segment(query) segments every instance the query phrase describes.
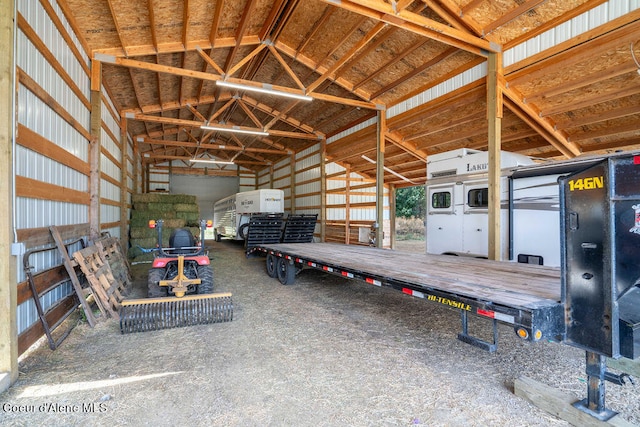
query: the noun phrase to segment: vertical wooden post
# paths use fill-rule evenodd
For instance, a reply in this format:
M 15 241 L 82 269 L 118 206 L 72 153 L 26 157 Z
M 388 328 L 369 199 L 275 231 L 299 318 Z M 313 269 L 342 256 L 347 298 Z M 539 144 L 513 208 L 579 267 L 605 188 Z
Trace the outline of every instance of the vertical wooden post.
M 121 158 L 120 191 L 120 238 L 123 249 L 128 247 L 128 224 L 129 220 L 128 215 L 128 171 L 128 149 L 127 126 L 127 121 L 123 118 L 120 123 L 120 142 Z
M 101 139 L 101 126 L 102 122 L 101 113 L 102 106 L 101 95 L 101 63 L 96 60 L 92 60 L 91 79 L 91 97 L 90 127 L 91 139 L 89 149 L 89 163 L 90 167 L 89 190 L 90 196 L 89 215 L 90 241 L 98 238 L 100 234 L 100 173 Z
M 390 228 L 390 245 L 391 249 L 396 249 L 396 188 L 394 184 L 389 184 L 389 191 L 388 195 L 389 199 L 389 206 Z
M 296 157 L 295 153 L 291 154 L 290 171 L 290 194 L 291 214 L 295 214 L 296 210 Z
M 269 178 L 269 188 L 271 188 L 272 190 L 274 183 L 274 165 L 272 164 L 270 165 Z
M 17 316 L 16 257 L 11 255 L 11 247 L 13 240 L 13 208 L 14 204 L 13 193 L 14 172 L 13 167 L 13 134 L 15 127 L 15 97 L 14 87 L 15 75 L 14 52 L 14 0 L 0 0 L 0 50 L 4 58 L 0 62 L 0 168 L 3 172 L 0 179 L 0 218 L 4 219 L 0 224 L 0 392 L 5 390 L 18 378 Z
M 139 165 L 141 165 L 141 160 L 137 141 L 133 141 L 133 160 L 132 158 L 133 166 L 133 183 L 132 194 L 135 194 L 141 191 L 140 183 L 141 181 L 141 171 Z M 123 122 L 127 119 L 123 118 Z
M 386 122 L 386 110 L 381 110 L 377 112 L 377 133 L 376 137 L 377 141 L 376 181 L 376 219 L 378 226 L 376 233 L 376 247 L 383 248 L 384 212 L 384 166 L 385 144 Z
M 321 142 L 320 157 L 320 215 L 321 219 L 320 226 L 320 238 L 323 243 L 325 241 L 326 233 L 326 190 L 327 186 L 326 179 L 326 140 L 324 137 Z
M 144 176 L 144 193 L 149 193 L 151 189 L 150 186 L 150 163 L 148 162 L 143 162 L 142 164 Z
M 350 244 L 350 219 L 351 207 L 350 203 L 351 191 L 351 169 L 348 165 L 345 171 L 345 233 L 345 244 Z
M 503 114 L 503 103 L 502 92 L 499 85 L 500 77 L 502 73 L 502 57 L 500 53 L 489 53 L 488 60 L 487 91 L 488 137 L 489 170 L 488 183 L 488 220 L 489 224 L 488 237 L 488 258 L 494 260 L 501 260 L 501 226 L 500 203 L 501 190 L 500 186 L 501 164 L 501 121 Z

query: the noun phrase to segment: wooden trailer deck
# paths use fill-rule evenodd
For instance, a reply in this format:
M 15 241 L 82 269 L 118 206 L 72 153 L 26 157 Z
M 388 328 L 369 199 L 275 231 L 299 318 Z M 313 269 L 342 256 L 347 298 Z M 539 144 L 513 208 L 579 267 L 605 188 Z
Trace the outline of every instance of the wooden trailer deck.
M 303 244 L 268 244 L 256 249 L 267 254 L 267 263 L 271 262 L 278 267 L 273 275 L 285 283 L 287 266 L 295 266 L 297 271 L 303 268 L 313 268 L 350 278 L 359 279 L 374 285 L 391 287 L 413 296 L 461 310 L 463 317 L 463 332 L 460 339 L 491 350 L 496 348 L 466 335 L 466 313 L 474 314 L 512 325 L 520 337 L 534 341 L 541 339 L 557 339 L 562 334 L 564 322 L 561 300 L 561 288 L 560 269 L 549 267 L 455 256 L 417 254 L 360 246 L 325 243 Z

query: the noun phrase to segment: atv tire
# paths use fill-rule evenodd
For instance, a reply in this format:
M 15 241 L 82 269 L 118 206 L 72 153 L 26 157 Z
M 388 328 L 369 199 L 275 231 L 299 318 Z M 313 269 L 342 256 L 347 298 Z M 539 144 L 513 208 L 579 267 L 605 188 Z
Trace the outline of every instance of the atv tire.
M 214 292 L 214 275 L 211 266 L 207 265 L 205 266 L 197 266 L 197 272 L 198 276 L 201 280 L 201 284 L 197 285 L 196 294 L 210 294 Z
M 164 279 L 165 270 L 161 268 L 153 268 L 149 270 L 148 277 L 148 291 L 147 295 L 149 298 L 168 297 L 167 287 L 163 287 L 159 285 L 159 281 Z

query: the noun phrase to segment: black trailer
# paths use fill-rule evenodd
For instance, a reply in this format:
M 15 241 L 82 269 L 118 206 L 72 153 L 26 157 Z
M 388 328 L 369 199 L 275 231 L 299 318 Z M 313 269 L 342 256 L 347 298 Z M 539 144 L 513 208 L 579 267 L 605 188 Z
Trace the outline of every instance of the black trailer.
M 560 179 L 561 250 L 562 269 L 534 265 L 442 255 L 419 255 L 367 247 L 323 243 L 309 244 L 272 244 L 258 246 L 254 249 L 266 254 L 266 272 L 286 285 L 292 284 L 300 270 L 311 268 L 378 286 L 387 286 L 413 296 L 460 310 L 463 325 L 458 339 L 490 351 L 495 351 L 497 344 L 497 321 L 511 325 L 519 337 L 532 341 L 543 339 L 555 340 L 586 350 L 586 372 L 588 376 L 587 398 L 575 404 L 577 408 L 601 420 L 607 420 L 616 414 L 605 407 L 604 383 L 608 381 L 621 385 L 630 377 L 626 374 L 614 374 L 606 370 L 606 357 L 637 359 L 640 355 L 640 153 L 616 155 Z M 468 313 L 493 320 L 493 342 L 488 342 L 467 334 Z

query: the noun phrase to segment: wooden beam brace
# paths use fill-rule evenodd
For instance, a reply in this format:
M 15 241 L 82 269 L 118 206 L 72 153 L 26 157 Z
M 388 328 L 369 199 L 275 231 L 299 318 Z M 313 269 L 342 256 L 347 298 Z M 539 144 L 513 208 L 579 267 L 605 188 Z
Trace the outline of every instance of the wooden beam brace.
M 370 18 L 396 26 L 408 31 L 427 37 L 481 56 L 487 57 L 489 52 L 498 52 L 502 49 L 495 44 L 465 32 L 414 13 L 404 10 L 395 11 L 392 4 L 375 0 L 321 0 L 325 2 Z
M 514 90 L 502 86 L 502 92 L 505 96 L 504 101 L 509 109 L 534 129 L 546 140 L 566 157 L 571 158 L 578 156 L 581 152 L 581 148 L 576 144 L 568 140 L 564 132 L 556 130 L 554 124 L 548 119 L 540 117 L 540 112 L 535 110 L 533 107 L 523 102 L 521 97 Z

